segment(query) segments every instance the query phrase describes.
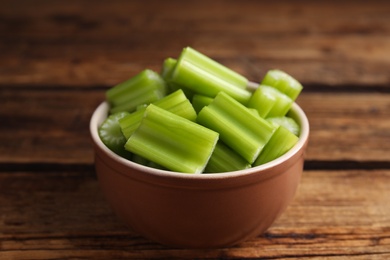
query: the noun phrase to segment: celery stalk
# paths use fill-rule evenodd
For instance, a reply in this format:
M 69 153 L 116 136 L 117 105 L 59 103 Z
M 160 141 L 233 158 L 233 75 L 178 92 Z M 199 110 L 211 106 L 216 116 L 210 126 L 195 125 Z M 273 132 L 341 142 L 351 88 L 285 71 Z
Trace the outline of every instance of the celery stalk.
M 271 137 L 275 129 L 275 127 L 264 119 L 257 116 L 246 107 L 222 91 L 215 98 L 211 104 L 203 108 L 198 115 L 197 122 L 219 133 L 222 141 L 239 154 L 250 163 L 253 163 L 258 156 L 265 145 Z
M 123 148 L 127 140 L 122 133 L 120 128 L 119 121 L 121 118 L 125 117 L 130 113 L 126 112 L 119 112 L 108 116 L 99 127 L 98 132 L 99 136 L 102 141 L 110 150 L 119 155 L 125 158 L 130 159 L 132 156 L 132 154 Z
M 161 73 L 162 78 L 166 81 L 169 91 L 170 92 L 174 92 L 180 89 L 184 92 L 187 97 L 187 98 L 191 99 L 194 95 L 194 91 L 178 84 L 171 81 L 171 77 L 174 69 L 177 63 L 177 60 L 172 58 L 168 58 L 164 60 Z
M 279 126 L 274 133 L 269 141 L 266 145 L 253 165 L 253 166 L 257 166 L 271 161 L 281 156 L 291 149 L 298 141 L 298 137 L 283 126 Z
M 281 92 L 276 88 L 264 85 L 260 85 L 253 94 L 248 103 L 247 106 L 251 108 L 255 108 L 259 113 L 260 116 L 264 118 L 271 117 L 278 117 L 286 115 L 293 103 L 293 100 L 289 97 Z
M 221 91 L 225 92 L 240 102 L 246 104 L 250 98 L 251 94 L 246 88 L 248 81 L 246 78 L 220 64 L 206 56 L 189 47 L 188 47 L 183 49 L 183 50 L 172 73 L 171 78 L 172 82 L 191 89 L 197 93 L 211 97 L 215 97 Z
M 183 117 L 191 121 L 195 121 L 197 115 L 193 107 L 190 102 L 186 97 L 182 90 L 178 90 L 153 103 L 155 105 L 159 107 L 169 111 L 175 114 Z M 131 135 L 136 129 L 139 125 L 143 117 L 146 107 L 144 107 L 126 116 L 119 120 L 119 124 L 121 128 L 123 135 L 128 139 Z
M 114 113 L 122 111 L 133 112 L 139 105 L 143 104 L 147 104 L 153 102 L 162 98 L 166 93 L 166 84 L 159 74 L 151 70 L 146 69 L 140 73 L 133 77 L 117 85 L 110 89 L 106 93 L 106 100 L 110 103 L 111 107 L 110 113 Z
M 219 134 L 213 131 L 184 118 L 151 104 L 147 107 L 140 125 L 137 129 L 130 137 L 125 145 L 125 149 L 156 163 L 172 171 L 188 173 L 201 173 L 204 169 L 211 155 L 218 140 Z
M 163 63 L 162 69 L 160 73 L 160 74 L 164 80 L 166 80 L 170 78 L 174 68 L 176 66 L 177 60 L 172 58 L 166 58 Z
M 196 112 L 199 113 L 201 109 L 205 106 L 209 105 L 213 100 L 213 98 L 202 95 L 196 94 L 192 97 L 192 104 Z
M 165 168 L 158 164 L 150 161 L 143 157 L 136 154 L 133 154 L 131 161 L 135 162 L 135 163 L 150 167 L 158 169 L 164 169 L 165 171 Z
M 277 126 L 281 125 L 291 132 L 297 136 L 299 136 L 300 131 L 300 127 L 296 121 L 292 118 L 290 117 L 285 116 L 281 117 L 272 117 L 265 119 L 269 122 Z
M 266 85 L 272 86 L 288 96 L 289 96 L 294 102 L 304 87 L 294 78 L 285 72 L 284 72 L 280 70 L 271 70 L 266 73 L 266 74 L 261 83 L 261 84 Z
M 217 173 L 234 171 L 246 169 L 250 168 L 251 166 L 247 161 L 221 141 L 218 141 L 207 165 L 203 173 Z

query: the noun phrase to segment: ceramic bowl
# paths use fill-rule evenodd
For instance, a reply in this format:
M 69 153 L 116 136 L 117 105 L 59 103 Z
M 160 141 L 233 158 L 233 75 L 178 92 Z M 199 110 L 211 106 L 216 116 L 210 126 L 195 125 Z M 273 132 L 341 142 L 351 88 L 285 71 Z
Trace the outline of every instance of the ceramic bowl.
M 98 135 L 98 127 L 107 116 L 109 105 L 104 102 L 98 106 L 94 112 L 90 122 L 90 129 L 95 151 L 95 166 L 100 186 L 108 202 L 118 217 L 130 228 L 139 234 L 149 239 L 171 247 L 198 248 L 205 248 L 228 247 L 260 235 L 267 230 L 284 211 L 294 197 L 303 172 L 304 152 L 307 145 L 309 133 L 309 125 L 307 117 L 301 108 L 295 102 L 289 114 L 301 125 L 300 139 L 297 144 L 288 152 L 275 160 L 263 165 L 240 171 L 210 174 L 189 174 L 166 171 L 140 165 L 120 157 L 112 152 L 103 144 Z

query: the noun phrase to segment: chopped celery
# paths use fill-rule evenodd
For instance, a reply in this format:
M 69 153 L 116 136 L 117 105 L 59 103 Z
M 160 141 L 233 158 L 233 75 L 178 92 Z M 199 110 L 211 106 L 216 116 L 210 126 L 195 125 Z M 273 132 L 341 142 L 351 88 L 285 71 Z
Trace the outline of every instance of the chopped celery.
M 166 58 L 163 63 L 162 69 L 160 74 L 164 80 L 166 80 L 170 78 L 173 70 L 176 65 L 177 61 L 176 59 L 170 58 Z
M 178 90 L 181 89 L 190 100 L 194 95 L 194 91 L 171 81 L 171 76 L 174 69 L 177 63 L 177 60 L 172 58 L 168 58 L 164 60 L 161 73 L 162 78 L 165 80 L 168 86 L 169 92 L 173 92 Z
M 171 81 L 177 84 L 191 89 L 197 93 L 211 97 L 215 97 L 219 92 L 223 91 L 225 92 L 240 102 L 246 104 L 250 98 L 251 94 L 246 88 L 248 81 L 246 78 L 220 64 L 208 57 L 189 47 L 184 48 L 171 75 Z
M 298 140 L 300 127 L 295 120 L 286 116 L 293 103 L 303 88 L 297 80 L 281 70 L 268 70 L 260 85 L 253 93 L 248 90 L 248 82 L 246 78 L 194 49 L 188 47 L 183 49 L 178 59 L 170 58 L 165 59 L 160 73 L 146 69 L 135 76 L 115 86 L 106 92 L 106 99 L 110 106 L 110 115 L 98 129 L 100 137 L 107 147 L 116 153 L 137 163 L 160 169 L 189 173 L 214 173 L 236 171 L 263 164 L 275 159 L 290 150 Z
M 262 84 L 271 86 L 277 89 L 288 96 L 289 96 L 294 102 L 304 87 L 294 78 L 285 72 L 284 72 L 280 70 L 271 70 L 266 73 L 266 74 L 261 83 Z
M 133 154 L 131 161 L 142 165 L 147 166 L 158 169 L 165 169 L 163 170 L 167 169 L 156 163 L 150 161 L 143 157 L 136 154 Z
M 291 149 L 298 141 L 298 137 L 283 126 L 279 126 L 274 133 L 252 166 L 257 166 L 271 161 L 281 156 Z
M 281 92 L 276 88 L 264 85 L 260 85 L 257 89 L 253 94 L 248 103 L 247 106 L 251 108 L 255 108 L 259 113 L 260 116 L 264 118 L 271 117 L 277 117 L 286 115 L 293 103 L 293 100 L 289 97 Z
M 278 126 L 280 125 L 284 127 L 297 136 L 299 136 L 300 131 L 300 127 L 296 121 L 293 118 L 285 116 L 283 117 L 275 117 L 267 118 L 266 120 L 271 123 Z
M 162 98 L 166 93 L 166 84 L 159 74 L 151 70 L 146 69 L 140 73 L 133 77 L 117 85 L 110 89 L 106 93 L 106 100 L 110 103 L 111 107 L 110 113 L 114 113 L 123 111 L 132 112 L 136 109 L 138 105 L 151 103 Z
M 143 157 L 164 167 L 172 171 L 188 173 L 201 173 L 204 169 L 211 155 L 218 140 L 219 135 L 218 133 L 184 118 L 151 104 L 146 109 L 141 123 L 137 129 L 130 137 L 124 147 L 129 151 Z
M 155 105 L 159 107 L 167 110 L 173 113 L 195 122 L 197 116 L 195 111 L 189 100 L 186 97 L 182 90 L 180 89 L 165 97 L 153 103 Z M 144 107 L 120 119 L 119 122 L 123 134 L 127 140 L 136 129 L 139 125 L 143 117 L 146 107 Z
M 196 112 L 199 113 L 201 109 L 205 106 L 210 104 L 213 100 L 213 98 L 202 95 L 196 94 L 192 97 L 192 104 Z
M 122 118 L 130 114 L 126 112 L 119 112 L 108 116 L 99 128 L 98 131 L 99 136 L 102 141 L 110 150 L 119 155 L 125 158 L 130 159 L 132 154 L 124 149 L 124 144 L 126 143 L 126 139 L 123 135 L 120 127 L 118 121 Z
M 226 145 L 222 141 L 218 141 L 207 165 L 203 173 L 217 173 L 233 171 L 241 170 L 250 168 L 252 166 L 248 162 L 233 150 Z
M 250 163 L 253 163 L 258 156 L 265 145 L 271 137 L 275 129 L 275 127 L 264 119 L 257 116 L 246 107 L 225 93 L 221 91 L 215 98 L 211 104 L 203 108 L 198 115 L 197 122 L 219 133 L 222 141 L 234 150 Z

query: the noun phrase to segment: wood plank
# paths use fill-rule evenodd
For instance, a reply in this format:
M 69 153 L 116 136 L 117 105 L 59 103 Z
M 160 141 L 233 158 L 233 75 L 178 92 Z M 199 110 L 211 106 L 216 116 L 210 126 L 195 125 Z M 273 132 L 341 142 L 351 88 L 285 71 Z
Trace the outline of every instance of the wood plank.
M 0 60 L 0 85 L 12 84 L 16 87 L 28 85 L 35 86 L 47 86 L 92 87 L 99 85 L 109 86 L 126 79 L 146 68 L 160 71 L 163 60 L 168 57 L 177 57 L 183 47 L 190 45 L 253 81 L 260 82 L 267 70 L 276 68 L 281 69 L 291 74 L 305 85 L 326 85 L 331 88 L 346 87 L 355 88 L 379 88 L 388 89 L 390 81 L 388 70 L 390 63 L 390 38 L 381 36 L 367 38 L 360 36 L 333 36 L 311 37 L 290 36 L 282 37 L 264 38 L 260 35 L 250 35 L 244 39 L 231 35 L 219 36 L 216 41 L 211 35 L 200 35 L 190 42 L 185 39 L 181 39 L 177 34 L 165 35 L 161 39 L 177 39 L 173 45 L 167 40 L 165 45 L 153 40 L 159 35 L 143 35 L 130 42 L 123 42 L 104 44 L 91 43 L 87 44 L 51 43 L 36 44 L 32 43 L 0 44 L 0 50 L 3 54 Z
M 0 125 L 0 151 L 1 163 L 9 164 L 18 163 L 47 163 L 70 164 L 91 164 L 93 160 L 92 147 L 90 140 L 89 129 L 89 121 L 93 111 L 104 99 L 104 92 L 100 91 L 82 92 L 59 91 L 46 91 L 46 90 L 34 91 L 28 90 L 24 91 L 4 90 L 0 89 L 0 99 L 2 103 L 2 107 L 0 110 L 0 117 L 2 121 Z
M 115 0 L 108 3 L 101 1 L 81 0 L 69 2 L 56 2 L 16 0 L 2 0 L 0 14 L 2 18 L 0 33 L 9 36 L 8 40 L 51 39 L 67 38 L 69 36 L 80 36 L 90 39 L 101 41 L 110 41 L 124 38 L 132 38 L 132 35 L 126 34 L 130 31 L 141 32 L 147 30 L 155 32 L 163 32 L 182 31 L 188 33 L 202 31 L 212 33 L 230 33 L 237 34 L 260 33 L 267 35 L 288 34 L 386 34 L 390 32 L 389 18 L 390 4 L 386 1 L 346 1 L 297 1 L 292 4 L 287 0 L 275 2 L 265 1 L 252 1 L 244 0 L 239 2 L 219 0 L 211 2 L 203 0 L 183 2 L 179 0 L 170 1 L 163 3 L 157 0 L 145 1 L 138 0 L 134 1 Z M 78 37 L 69 40 L 79 41 Z M 93 3 L 93 12 L 89 11 Z
M 48 164 L 91 165 L 93 161 L 93 153 L 89 135 L 88 123 L 93 111 L 104 98 L 104 91 L 100 90 L 82 91 L 84 92 L 61 90 L 31 90 L 15 91 L 11 89 L 0 89 L 0 102 L 3 106 L 0 110 L 0 162 L 3 166 L 21 164 Z M 370 163 L 387 164 L 390 160 L 390 95 L 375 93 L 319 93 L 303 92 L 297 101 L 307 113 L 311 127 L 311 132 L 307 154 L 307 161 L 343 162 L 348 161 L 357 161 Z
M 0 11 L 0 85 L 11 84 L 15 85 L 92 87 L 96 85 L 112 85 L 148 67 L 159 71 L 163 59 L 169 56 L 176 57 L 182 48 L 189 45 L 194 47 L 257 82 L 267 69 L 278 68 L 288 71 L 306 85 L 317 85 L 389 88 L 390 79 L 387 69 L 390 65 L 390 3 L 385 1 L 356 2 L 344 1 L 322 1 L 313 3 L 309 1 L 298 1 L 293 5 L 279 2 L 259 1 L 236 2 L 232 1 L 191 1 L 184 4 L 179 1 L 160 2 L 128 1 L 93 2 L 94 12 L 85 11 L 92 5 L 89 1 L 59 2 L 48 3 L 39 1 L 33 4 L 28 1 L 2 1 Z
M 4 172 L 0 174 L 0 259 L 89 258 L 100 259 L 161 258 L 234 258 L 300 259 L 306 257 L 317 259 L 387 259 L 390 255 L 390 208 L 388 207 L 390 170 L 363 171 L 358 169 L 349 171 L 305 171 L 295 199 L 288 209 L 265 234 L 229 249 L 225 248 L 210 250 L 194 250 L 165 247 L 143 238 L 121 224 L 112 213 L 105 201 L 98 184 L 92 172 L 54 172 L 36 173 L 14 172 L 10 173 Z

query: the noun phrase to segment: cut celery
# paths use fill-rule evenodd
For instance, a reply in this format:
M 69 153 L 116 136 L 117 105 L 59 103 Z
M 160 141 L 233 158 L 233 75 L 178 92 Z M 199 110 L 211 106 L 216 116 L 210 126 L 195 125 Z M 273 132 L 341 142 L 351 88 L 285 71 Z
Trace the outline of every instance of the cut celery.
M 171 76 L 174 69 L 177 63 L 177 60 L 172 58 L 168 58 L 164 60 L 164 61 L 161 73 L 162 78 L 166 81 L 169 91 L 170 92 L 174 92 L 180 89 L 182 90 L 187 97 L 187 98 L 191 99 L 194 95 L 194 91 L 178 84 L 171 81 Z
M 190 102 L 186 97 L 182 90 L 180 89 L 165 97 L 153 103 L 155 105 L 159 107 L 169 111 L 175 114 L 183 117 L 191 121 L 195 121 L 197 115 L 193 107 Z M 143 117 L 144 111 L 146 110 L 146 106 L 126 116 L 119 120 L 119 123 L 123 134 L 127 140 L 136 129 L 139 125 Z
M 130 114 L 126 112 L 119 112 L 108 116 L 99 128 L 98 127 L 98 132 L 99 136 L 102 141 L 110 150 L 119 155 L 125 158 L 130 159 L 132 154 L 124 149 L 124 145 L 127 139 L 123 135 L 118 121 L 122 118 Z
M 184 118 L 151 104 L 146 109 L 141 123 L 137 129 L 130 137 L 124 146 L 129 151 L 143 157 L 164 167 L 172 171 L 188 173 L 201 173 L 204 169 L 211 155 L 218 140 L 219 135 L 215 132 Z
M 213 98 L 202 95 L 196 94 L 192 97 L 192 104 L 196 112 L 199 113 L 201 109 L 205 106 L 209 105 L 213 100 Z
M 260 85 L 253 94 L 248 103 L 247 106 L 251 108 L 255 108 L 259 113 L 260 116 L 264 118 L 271 117 L 278 117 L 286 115 L 293 103 L 292 99 L 277 89 L 276 88 L 264 85 Z
M 150 161 L 143 157 L 136 154 L 133 154 L 131 161 L 135 162 L 135 163 L 150 167 L 158 169 L 162 169 L 165 170 L 166 168 L 156 163 Z
M 119 84 L 110 89 L 106 93 L 106 98 L 111 106 L 110 113 L 114 113 L 123 111 L 132 112 L 136 109 L 138 105 L 144 104 L 148 104 L 157 100 L 161 99 L 166 93 L 166 84 L 159 74 L 151 70 L 146 69 L 140 73 L 126 81 Z
M 217 173 L 234 171 L 246 169 L 250 168 L 252 166 L 247 161 L 221 141 L 218 141 L 207 165 L 203 173 Z
M 294 102 L 304 87 L 294 78 L 285 72 L 284 72 L 280 70 L 271 70 L 266 73 L 266 74 L 261 83 L 262 84 L 271 86 L 277 89 L 288 96 L 289 96 Z
M 266 120 L 271 123 L 277 126 L 281 125 L 291 132 L 297 136 L 299 136 L 300 131 L 300 127 L 296 121 L 292 118 L 285 116 L 283 117 L 275 117 L 267 118 Z
M 168 80 L 170 78 L 174 68 L 176 66 L 177 60 L 172 58 L 166 58 L 163 63 L 162 69 L 160 74 L 164 80 Z
M 246 88 L 248 81 L 246 78 L 220 64 L 206 56 L 189 47 L 184 48 L 171 75 L 171 81 L 179 85 L 192 89 L 195 93 L 211 97 L 215 97 L 221 91 L 225 92 L 240 102 L 246 104 L 250 98 L 251 94 Z
M 279 126 L 274 133 L 269 141 L 266 145 L 253 165 L 253 166 L 257 166 L 271 161 L 281 156 L 291 149 L 298 141 L 298 137 L 283 126 Z
M 246 107 L 222 91 L 215 98 L 211 104 L 203 108 L 198 115 L 197 122 L 219 133 L 220 135 L 220 139 L 227 145 L 234 150 L 250 163 L 253 163 L 258 156 L 265 145 L 271 137 L 275 127 L 264 119 L 255 115 Z

